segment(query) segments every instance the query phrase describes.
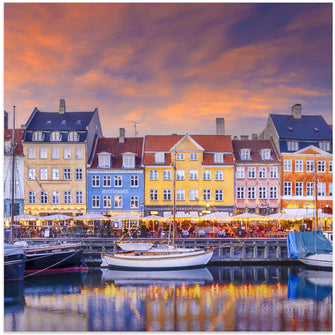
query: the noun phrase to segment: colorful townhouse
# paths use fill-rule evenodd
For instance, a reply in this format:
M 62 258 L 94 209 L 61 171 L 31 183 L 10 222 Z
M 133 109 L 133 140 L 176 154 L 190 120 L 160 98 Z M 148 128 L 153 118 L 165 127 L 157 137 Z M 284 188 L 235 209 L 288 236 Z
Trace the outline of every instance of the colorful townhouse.
M 144 170 L 141 165 L 142 161 L 143 138 L 138 137 L 130 138 L 126 138 L 124 128 L 121 128 L 119 138 L 100 138 L 92 156 L 89 160 L 87 174 L 87 208 L 88 212 L 94 212 L 102 214 L 115 215 L 126 214 L 137 215 L 142 214 L 144 203 Z
M 11 215 L 12 209 L 12 179 L 14 182 L 14 215 L 19 215 L 24 213 L 24 179 L 23 172 L 24 168 L 23 155 L 22 141 L 23 133 L 23 129 L 16 129 L 14 134 L 15 140 L 14 139 L 15 145 L 13 142 L 13 129 L 4 129 L 4 156 L 3 167 L 4 189 L 4 217 L 8 219 Z M 14 181 L 12 172 L 13 168 L 12 161 L 13 163 L 13 148 L 15 148 L 14 155 Z
M 86 213 L 87 209 L 86 190 L 86 176 L 87 162 L 95 145 L 102 134 L 98 110 L 77 112 L 66 112 L 65 100 L 61 98 L 58 112 L 43 112 L 35 108 L 24 127 L 23 143 L 24 165 L 24 178 L 26 182 L 24 193 L 24 213 L 33 214 L 40 216 L 59 213 L 71 216 L 78 216 Z
M 313 212 L 316 207 L 320 211 L 328 213 L 332 213 L 332 130 L 322 117 L 318 115 L 302 115 L 302 108 L 300 104 L 297 104 L 292 107 L 291 115 L 286 115 L 270 114 L 263 134 L 264 138 L 271 138 L 274 142 L 280 151 L 282 164 L 282 177 L 281 196 L 282 200 L 281 207 L 285 212 L 298 217 L 304 214 Z
M 220 211 L 232 213 L 234 209 L 234 161 L 231 137 L 224 135 L 150 135 L 145 137 L 144 144 L 143 163 L 145 170 L 145 216 L 154 214 L 166 217 L 172 217 L 174 202 L 176 213 L 182 215 L 188 214 L 193 217 L 199 216 L 206 212 Z
M 240 214 L 246 212 L 264 215 L 277 213 L 280 209 L 281 162 L 279 153 L 271 140 L 232 140 L 235 160 L 235 213 Z

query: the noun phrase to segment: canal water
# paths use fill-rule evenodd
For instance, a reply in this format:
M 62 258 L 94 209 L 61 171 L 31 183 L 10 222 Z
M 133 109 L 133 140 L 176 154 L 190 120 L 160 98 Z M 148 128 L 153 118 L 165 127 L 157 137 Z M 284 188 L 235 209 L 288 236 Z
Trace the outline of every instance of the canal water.
M 238 267 L 210 266 L 206 268 L 174 271 L 125 271 L 91 268 L 88 273 L 66 273 L 59 275 L 46 275 L 27 278 L 23 281 L 4 284 L 4 331 L 11 331 L 185 331 L 250 331 L 254 332 L 259 331 L 332 331 L 332 272 L 311 270 L 301 267 L 248 266 Z

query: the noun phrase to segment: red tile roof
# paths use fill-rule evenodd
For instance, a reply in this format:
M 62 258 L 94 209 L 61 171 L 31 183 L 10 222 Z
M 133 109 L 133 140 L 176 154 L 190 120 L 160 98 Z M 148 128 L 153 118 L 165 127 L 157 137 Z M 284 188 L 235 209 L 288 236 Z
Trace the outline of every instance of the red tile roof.
M 23 139 L 24 129 L 15 129 L 15 141 L 17 145 L 16 146 L 15 154 L 17 155 L 21 155 L 23 154 L 22 137 Z M 8 141 L 12 139 L 13 131 L 12 129 L 5 129 L 4 132 L 4 142 Z

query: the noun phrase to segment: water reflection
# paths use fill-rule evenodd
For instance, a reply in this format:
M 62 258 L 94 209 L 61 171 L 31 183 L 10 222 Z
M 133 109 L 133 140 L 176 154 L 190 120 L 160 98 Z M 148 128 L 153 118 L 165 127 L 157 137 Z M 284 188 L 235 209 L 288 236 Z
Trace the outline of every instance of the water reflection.
M 21 293 L 17 289 L 17 300 L 13 289 L 5 288 L 5 330 L 30 331 L 253 331 L 332 331 L 332 272 L 314 272 L 301 268 L 279 267 L 263 267 L 211 267 L 200 269 L 169 271 L 130 271 L 90 269 L 88 273 L 82 274 L 78 273 L 48 276 L 31 277 L 22 283 Z M 13 309 L 13 305 L 20 306 L 17 310 Z

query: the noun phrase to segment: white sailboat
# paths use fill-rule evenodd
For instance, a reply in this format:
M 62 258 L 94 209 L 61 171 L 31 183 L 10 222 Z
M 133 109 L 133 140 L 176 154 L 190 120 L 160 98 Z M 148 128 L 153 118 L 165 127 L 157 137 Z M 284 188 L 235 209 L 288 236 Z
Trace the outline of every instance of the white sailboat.
M 164 246 L 160 245 L 156 247 L 152 246 L 149 249 L 145 248 L 141 248 L 141 250 L 130 250 L 128 244 L 128 250 L 116 252 L 114 254 L 104 253 L 101 254 L 102 260 L 102 267 L 115 268 L 148 270 L 149 269 L 176 269 L 197 267 L 206 266 L 210 260 L 213 254 L 213 250 L 200 249 L 178 248 L 175 247 L 175 218 L 176 196 L 176 166 L 175 162 L 176 152 L 174 152 L 175 156 L 173 162 L 173 169 L 174 173 L 173 184 L 173 211 L 172 244 L 168 244 Z

